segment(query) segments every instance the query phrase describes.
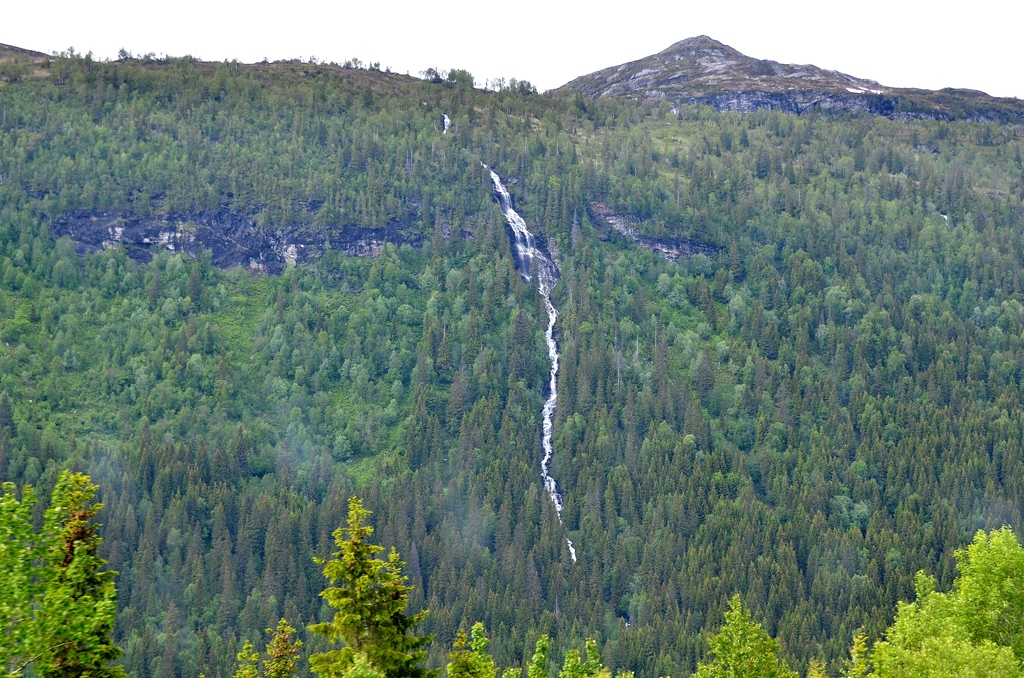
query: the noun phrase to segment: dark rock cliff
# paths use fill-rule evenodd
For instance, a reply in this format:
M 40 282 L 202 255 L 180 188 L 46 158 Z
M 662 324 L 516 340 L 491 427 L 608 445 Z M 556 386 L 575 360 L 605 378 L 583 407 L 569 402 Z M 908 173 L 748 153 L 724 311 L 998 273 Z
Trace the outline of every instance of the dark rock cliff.
M 722 249 L 715 244 L 698 240 L 685 238 L 652 238 L 641 233 L 639 228 L 640 220 L 617 214 L 603 203 L 595 201 L 587 205 L 588 216 L 598 228 L 598 238 L 604 240 L 610 239 L 611 231 L 630 240 L 656 254 L 660 254 L 670 261 L 677 261 L 681 257 L 691 258 L 698 253 L 714 258 Z
M 56 219 L 52 227 L 57 236 L 69 235 L 80 252 L 97 251 L 104 248 L 124 247 L 128 255 L 140 262 L 148 262 L 157 248 L 196 255 L 200 248 L 211 251 L 214 265 L 223 268 L 243 267 L 272 274 L 280 273 L 287 263 L 306 263 L 314 260 L 329 249 L 339 251 L 351 256 L 377 257 L 386 243 L 422 245 L 422 235 L 397 222 L 390 223 L 384 228 L 367 228 L 354 225 L 267 227 L 258 224 L 257 215 L 221 210 L 183 214 L 161 214 L 149 217 L 125 214 L 75 212 Z

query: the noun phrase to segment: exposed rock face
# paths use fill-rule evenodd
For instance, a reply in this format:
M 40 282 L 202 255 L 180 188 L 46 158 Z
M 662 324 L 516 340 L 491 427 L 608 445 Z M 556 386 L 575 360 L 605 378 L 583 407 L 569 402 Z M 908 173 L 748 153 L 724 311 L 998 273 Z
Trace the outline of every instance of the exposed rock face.
M 654 55 L 577 78 L 557 90 L 564 93 L 579 93 L 589 97 L 622 96 L 667 100 L 675 104 L 708 104 L 719 110 L 751 111 L 762 108 L 798 113 L 814 109 L 849 112 L 867 112 L 895 118 L 919 118 L 996 120 L 1001 121 L 1024 120 L 1024 103 L 1016 99 L 1000 99 L 970 90 L 942 90 L 938 92 L 884 86 L 876 82 L 809 65 L 796 65 L 752 58 L 705 35 L 681 41 Z
M 646 248 L 655 253 L 660 254 L 669 260 L 675 262 L 681 257 L 691 257 L 699 253 L 711 257 L 717 256 L 721 249 L 716 245 L 698 240 L 682 238 L 672 239 L 656 239 L 641 234 L 637 226 L 638 220 L 617 214 L 601 202 L 591 202 L 588 206 L 588 213 L 591 219 L 596 225 L 606 227 Z
M 378 257 L 386 243 L 422 245 L 422 235 L 393 222 L 381 230 L 351 225 L 333 225 L 326 227 L 296 226 L 277 229 L 260 226 L 255 216 L 223 210 L 185 214 L 164 214 L 148 217 L 102 213 L 72 213 L 55 220 L 53 227 L 56 236 L 68 235 L 81 253 L 123 246 L 130 257 L 140 262 L 148 262 L 157 248 L 194 254 L 203 249 L 211 251 L 214 265 L 223 268 L 242 267 L 273 274 L 281 272 L 285 265 L 313 261 L 329 248 L 351 256 Z

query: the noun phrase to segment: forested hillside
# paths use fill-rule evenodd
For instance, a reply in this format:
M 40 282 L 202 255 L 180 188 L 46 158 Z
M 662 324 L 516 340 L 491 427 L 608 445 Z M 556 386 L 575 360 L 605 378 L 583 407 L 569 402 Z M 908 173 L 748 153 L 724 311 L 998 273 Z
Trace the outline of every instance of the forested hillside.
M 1024 132 L 1017 126 L 825 114 L 719 113 L 710 108 L 536 95 L 528 85 L 484 92 L 461 70 L 433 81 L 320 63 L 210 64 L 187 59 L 104 61 L 65 54 L 0 86 L 0 479 L 33 484 L 47 497 L 62 468 L 86 471 L 101 487 L 102 554 L 120 574 L 116 638 L 132 677 L 230 676 L 242 645 L 285 616 L 312 650 L 323 649 L 303 629 L 324 618 L 322 570 L 311 559 L 329 554 L 353 492 L 372 510 L 377 537 L 408 560 L 412 611 L 430 608 L 421 630 L 436 634 L 427 662 L 442 667 L 458 631 L 483 620 L 498 665 L 526 665 L 540 633 L 551 636 L 553 658 L 595 636 L 605 665 L 649 678 L 689 675 L 703 658 L 735 592 L 781 646 L 783 656 L 802 674 L 816 657 L 837 674 L 858 629 L 875 639 L 893 622 L 897 601 L 913 599 L 918 569 L 935 574 L 940 592 L 954 582 L 954 554 L 981 528 L 1024 527 L 1024 291 Z M 218 252 L 155 242 L 149 252 L 114 242 L 100 252 L 62 235 L 71 221 L 169 219 L 187 232 L 209 213 L 241 215 L 278 240 L 350 226 L 408 235 L 367 259 L 327 248 L 276 275 L 214 266 Z M 543 235 L 562 272 L 553 294 L 561 353 L 553 467 L 566 505 L 560 522 L 540 480 L 540 421 L 548 366 L 541 299 L 514 267 L 507 229 L 482 162 L 502 176 L 527 224 Z M 609 211 L 648 241 L 688 241 L 704 252 L 669 262 L 608 225 Z

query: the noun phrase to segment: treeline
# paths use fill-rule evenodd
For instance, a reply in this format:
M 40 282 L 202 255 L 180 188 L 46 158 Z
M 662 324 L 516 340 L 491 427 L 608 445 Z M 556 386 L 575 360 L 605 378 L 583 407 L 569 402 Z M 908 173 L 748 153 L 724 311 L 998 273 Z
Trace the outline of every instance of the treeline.
M 818 658 L 836 676 L 858 629 L 878 639 L 900 601 L 913 597 L 917 570 L 933 572 L 942 591 L 954 582 L 954 554 L 978 529 L 1021 528 L 1023 315 L 1021 278 L 1024 181 L 1018 129 L 995 125 L 780 113 L 718 114 L 711 109 L 495 93 L 313 64 L 96 63 L 72 58 L 53 65 L 53 77 L 0 87 L 8 117 L 0 137 L 0 340 L 0 392 L 0 476 L 49 488 L 61 467 L 77 465 L 101 481 L 108 506 L 106 556 L 121 574 L 118 637 L 129 673 L 146 678 L 231 674 L 236 651 L 284 615 L 298 628 L 322 619 L 314 555 L 324 556 L 348 494 L 357 489 L 374 512 L 379 537 L 408 557 L 413 607 L 432 610 L 421 626 L 437 636 L 427 664 L 440 667 L 459 629 L 484 621 L 498 665 L 525 665 L 539 633 L 551 637 L 553 658 L 594 636 L 606 665 L 645 676 L 688 675 L 704 660 L 709 636 L 736 591 L 801 674 Z M 70 211 L 168 212 L 226 207 L 275 223 L 410 223 L 425 234 L 423 250 L 390 247 L 372 263 L 333 255 L 274 279 L 216 270 L 207 258 L 160 254 L 141 267 L 116 250 L 78 258 L 70 241 L 52 238 L 53 222 Z M 516 272 L 482 161 L 501 173 L 529 224 L 545 234 L 563 269 L 556 300 L 562 356 L 553 471 L 567 502 L 561 526 L 539 482 L 539 428 L 547 361 L 537 294 Z M 589 219 L 588 205 L 599 199 L 652 239 L 692 238 L 718 246 L 722 255 L 665 261 Z M 580 551 L 574 565 L 564 545 L 568 535 Z M 438 127 L 442 111 L 454 120 L 447 135 Z

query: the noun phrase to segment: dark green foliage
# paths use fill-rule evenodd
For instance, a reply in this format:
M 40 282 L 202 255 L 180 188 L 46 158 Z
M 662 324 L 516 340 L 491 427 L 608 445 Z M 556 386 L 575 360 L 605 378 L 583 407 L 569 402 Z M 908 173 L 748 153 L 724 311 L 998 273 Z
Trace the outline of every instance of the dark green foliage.
M 1024 301 L 1021 286 L 1024 243 L 1019 129 L 994 125 L 758 111 L 749 115 L 621 101 L 565 101 L 506 88 L 494 93 L 316 64 L 202 64 L 186 59 L 106 64 L 69 56 L 53 60 L 48 80 L 27 79 L 0 88 L 8 116 L 0 141 L 0 388 L 12 402 L 10 436 L 0 435 L 0 476 L 51 488 L 61 468 L 78 465 L 102 481 L 107 525 L 101 553 L 122 575 L 117 636 L 128 672 L 141 678 L 232 674 L 237 651 L 284 615 L 300 628 L 323 619 L 312 557 L 328 555 L 353 490 L 366 498 L 381 543 L 408 556 L 411 609 L 432 609 L 420 626 L 437 637 L 425 665 L 440 667 L 458 630 L 483 619 L 498 666 L 524 664 L 537 634 L 549 634 L 552 665 L 589 635 L 598 638 L 607 665 L 648 676 L 687 676 L 705 658 L 706 637 L 737 590 L 795 669 L 821 656 L 834 676 L 856 629 L 878 638 L 924 568 L 945 591 L 954 581 L 955 554 L 979 528 L 1024 527 Z M 216 270 L 211 257 L 161 253 L 142 266 L 117 249 L 76 257 L 71 242 L 53 237 L 62 217 L 78 212 L 157 216 L 223 208 L 312 234 L 320 225 L 400 223 L 422 233 L 423 249 L 389 246 L 372 262 L 332 253 L 275 278 Z M 537 293 L 516 274 L 482 161 L 503 175 L 523 216 L 559 251 L 563 279 L 554 292 L 562 357 L 553 469 L 566 501 L 560 525 L 538 479 L 539 427 L 547 363 Z M 717 247 L 673 263 L 640 248 L 592 216 L 598 200 L 649 238 L 675 243 L 686 237 Z M 436 127 L 443 111 L 457 123 L 446 136 Z M 580 550 L 576 565 L 568 558 L 566 535 Z
M 6 390 L 0 394 L 0 437 L 5 436 L 13 437 L 17 435 L 17 430 L 13 415 L 13 406 Z

